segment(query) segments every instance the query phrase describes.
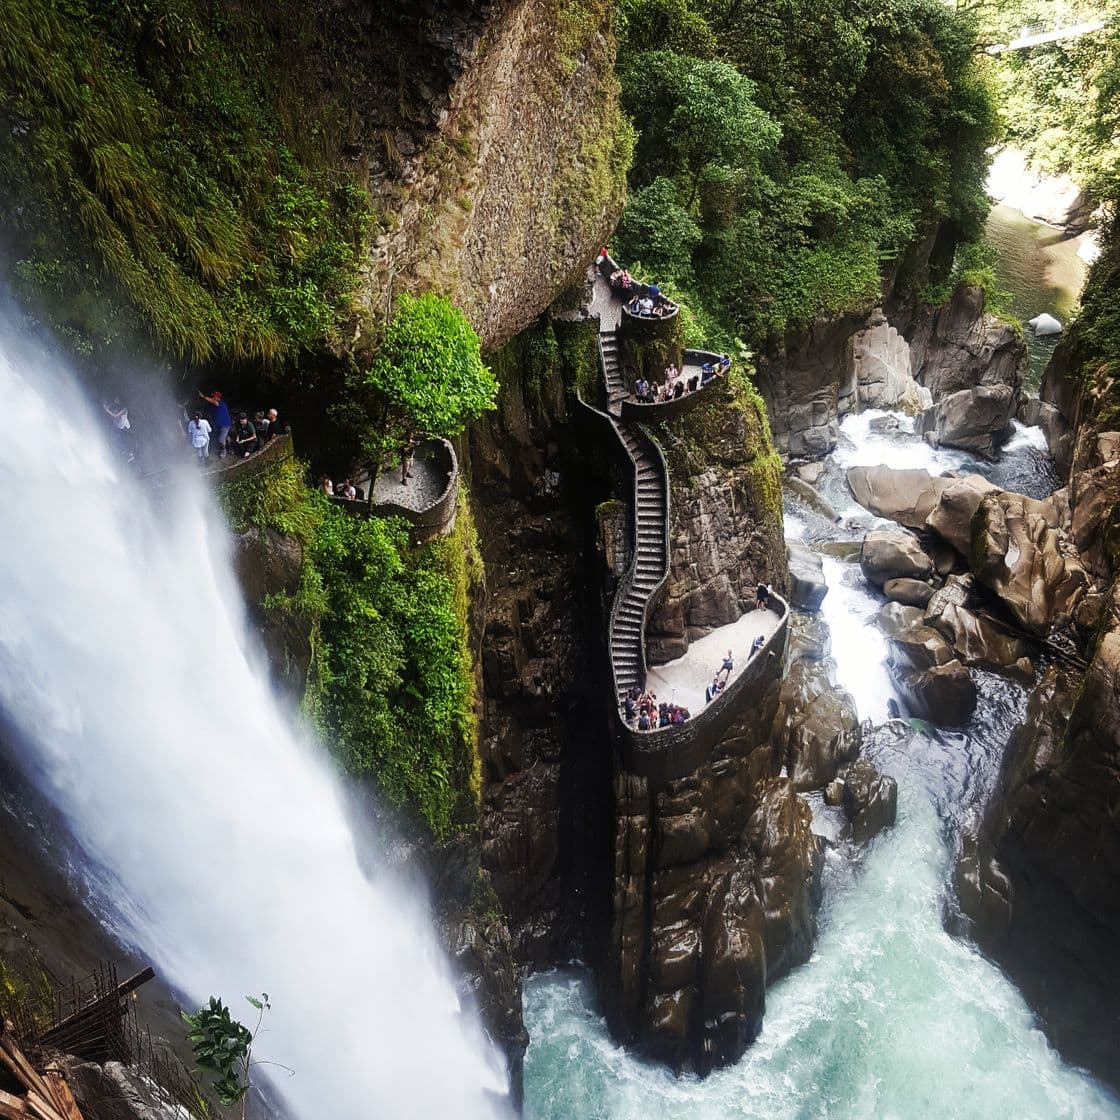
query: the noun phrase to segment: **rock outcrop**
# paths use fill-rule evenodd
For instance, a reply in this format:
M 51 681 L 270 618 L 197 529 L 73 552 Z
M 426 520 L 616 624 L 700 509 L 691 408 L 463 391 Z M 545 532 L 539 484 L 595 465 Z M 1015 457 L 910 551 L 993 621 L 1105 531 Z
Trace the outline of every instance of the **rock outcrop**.
M 954 393 L 982 385 L 1006 385 L 1017 391 L 1026 357 L 1026 345 L 1011 327 L 986 312 L 984 291 L 977 286 L 959 285 L 949 300 L 930 317 L 919 318 L 913 331 L 908 332 L 915 378 L 931 391 L 935 402 Z
M 866 579 L 877 587 L 882 587 L 887 581 L 899 578 L 923 580 L 929 577 L 933 570 L 932 562 L 912 535 L 901 530 L 882 528 L 872 530 L 865 536 L 861 552 L 861 568 Z
M 935 437 L 938 444 L 963 449 L 986 458 L 993 458 L 998 448 L 1010 431 L 1010 421 L 1016 410 L 1016 399 L 1012 386 L 997 384 L 959 390 L 941 399 L 922 414 L 921 430 Z
M 912 372 L 910 347 L 906 340 L 887 320 L 881 309 L 875 309 L 869 317 L 865 328 L 854 335 L 851 341 L 851 366 L 856 402 L 859 408 L 898 410 L 915 415 L 931 403 L 929 391 L 917 383 Z M 842 413 L 853 406 L 841 398 L 839 405 Z
M 828 800 L 841 806 L 850 828 L 852 839 L 857 843 L 865 843 L 885 828 L 894 824 L 897 816 L 897 783 L 893 778 L 881 774 L 872 763 L 865 759 L 859 759 L 847 766 L 839 773 L 836 783 L 829 791 Z
M 975 685 L 967 669 L 957 657 L 945 638 L 933 628 L 920 623 L 915 623 L 898 630 L 888 641 L 892 674 L 907 706 L 913 714 L 940 726 L 961 726 L 967 723 L 976 707 L 977 693 Z
M 819 555 L 809 548 L 792 543 L 787 545 L 790 580 L 790 593 L 789 598 L 791 605 L 811 612 L 819 609 L 828 591 L 828 587 L 823 571 L 823 564 Z
M 795 616 L 791 624 L 789 662 L 782 683 L 778 709 L 773 725 L 772 742 L 781 755 L 792 785 L 799 790 L 822 789 L 833 780 L 841 766 L 855 759 L 860 749 L 860 729 L 854 701 L 848 692 L 835 684 L 835 664 L 829 656 L 830 642 L 823 626 Z

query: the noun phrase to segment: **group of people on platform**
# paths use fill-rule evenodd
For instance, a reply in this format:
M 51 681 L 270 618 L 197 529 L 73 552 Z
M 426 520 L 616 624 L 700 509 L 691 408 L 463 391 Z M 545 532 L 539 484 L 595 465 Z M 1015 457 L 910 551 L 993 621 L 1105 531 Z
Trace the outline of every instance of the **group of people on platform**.
M 337 483 L 333 483 L 327 475 L 323 475 L 318 478 L 317 488 L 328 497 L 336 497 L 352 501 L 357 500 L 365 500 L 365 493 L 363 489 L 355 486 L 349 477 Z
M 626 268 L 616 267 L 609 272 L 608 281 L 611 289 L 614 294 L 625 301 L 625 308 L 632 316 L 646 318 L 662 318 L 676 311 L 677 305 L 662 294 L 659 287 L 656 283 L 645 284 L 635 279 Z M 613 263 L 607 248 L 603 246 L 596 260 L 597 265 L 604 274 Z
M 235 418 L 221 392 L 216 390 L 209 394 L 199 391 L 198 396 L 205 404 L 205 409 L 200 407 L 193 410 L 184 424 L 183 417 L 187 416 L 187 402 L 183 403 L 183 415 L 180 419 L 180 425 L 196 457 L 201 461 L 207 461 L 212 453 L 223 459 L 228 455 L 238 458 L 245 458 L 260 450 L 276 436 L 283 434 L 284 429 L 277 408 L 256 410 L 251 420 L 247 411 L 237 411 Z
M 713 379 L 724 375 L 730 367 L 730 356 L 720 354 L 718 362 L 704 362 L 700 367 L 693 367 L 694 371 L 687 377 L 672 362 L 664 371 L 665 380 L 661 383 L 652 383 L 644 377 L 640 377 L 634 384 L 634 395 L 640 403 L 655 404 L 675 400 L 694 392 L 706 385 Z
M 655 693 L 642 693 L 636 688 L 631 688 L 623 698 L 622 707 L 623 716 L 627 724 L 639 731 L 649 731 L 671 726 L 682 724 L 690 718 L 690 711 L 682 706 L 663 701 L 659 703 Z

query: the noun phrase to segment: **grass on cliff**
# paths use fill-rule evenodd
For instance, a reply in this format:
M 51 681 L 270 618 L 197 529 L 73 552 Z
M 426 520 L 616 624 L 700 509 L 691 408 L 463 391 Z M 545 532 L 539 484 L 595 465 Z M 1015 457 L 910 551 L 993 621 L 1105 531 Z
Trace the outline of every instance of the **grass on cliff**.
M 297 159 L 297 138 L 286 138 L 272 109 L 275 72 L 266 38 L 252 20 L 201 0 L 118 0 L 110 5 L 84 0 L 4 0 L 0 49 L 0 229 L 14 260 L 17 292 L 80 353 L 95 354 L 124 335 L 147 334 L 162 352 L 197 363 L 211 360 L 276 362 L 323 340 L 333 341 L 357 279 L 358 252 L 368 218 L 366 194 L 347 175 Z
M 314 622 L 314 654 L 305 703 L 308 716 L 343 769 L 354 778 L 371 780 L 387 804 L 407 817 L 419 820 L 435 838 L 443 838 L 476 818 L 479 781 L 473 662 L 469 645 L 470 591 L 483 575 L 469 503 L 461 497 L 454 534 L 415 548 L 409 542 L 408 524 L 398 519 L 354 518 L 305 484 L 302 465 L 291 459 L 267 475 L 227 489 L 221 496 L 231 522 L 238 529 L 253 524 L 295 536 L 304 547 L 304 573 L 296 597 L 273 596 L 266 609 L 301 612 Z

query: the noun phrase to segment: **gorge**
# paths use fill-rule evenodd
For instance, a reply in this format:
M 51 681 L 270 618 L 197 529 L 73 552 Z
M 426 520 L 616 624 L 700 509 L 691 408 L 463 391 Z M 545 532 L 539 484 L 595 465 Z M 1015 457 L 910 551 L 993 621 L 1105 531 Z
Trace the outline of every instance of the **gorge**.
M 3 311 L 0 369 L 13 426 L 0 455 L 6 533 L 0 619 L 0 1012 L 37 1068 L 62 1059 L 86 1120 L 186 1120 L 187 1116 L 325 1117 L 1116 1116 L 1117 751 L 1118 165 L 1115 4 L 1061 0 L 1068 17 L 1102 16 L 1083 37 L 988 55 L 1041 13 L 1042 0 L 995 3 L 672 0 L 425 0 L 422 4 L 7 0 L 0 74 Z M 158 1040 L 159 1063 L 122 1044 L 51 1049 L 67 981 L 105 958 L 158 976 L 119 1012 Z M 1061 227 L 1029 226 L 983 197 L 991 155 L 1012 144 L 1035 175 L 1067 174 L 1082 188 Z M 257 1038 L 224 1087 L 178 1019 L 215 999 L 251 1028 L 265 989 Z M 222 398 L 257 424 L 261 449 L 242 459 L 218 441 Z M 1074 242 L 1090 224 L 1101 250 L 1080 297 Z M 27 1116 L 23 1082 L 0 1068 L 0 1115 Z M 201 465 L 184 442 L 195 408 L 213 427 Z M 1057 342 L 1023 331 L 1037 312 L 1059 315 Z

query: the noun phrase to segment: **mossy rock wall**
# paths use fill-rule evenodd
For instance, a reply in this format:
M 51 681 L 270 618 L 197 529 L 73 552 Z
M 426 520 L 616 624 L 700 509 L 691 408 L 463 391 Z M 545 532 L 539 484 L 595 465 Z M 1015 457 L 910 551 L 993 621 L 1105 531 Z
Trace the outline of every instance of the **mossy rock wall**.
M 632 386 L 634 381 L 643 376 L 653 383 L 663 382 L 665 369 L 671 364 L 681 367 L 685 345 L 682 321 L 680 314 L 665 318 L 641 318 L 624 314 L 620 326 L 622 364 L 628 387 Z

